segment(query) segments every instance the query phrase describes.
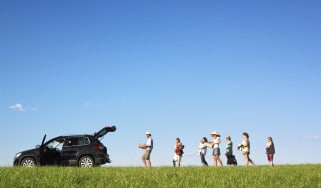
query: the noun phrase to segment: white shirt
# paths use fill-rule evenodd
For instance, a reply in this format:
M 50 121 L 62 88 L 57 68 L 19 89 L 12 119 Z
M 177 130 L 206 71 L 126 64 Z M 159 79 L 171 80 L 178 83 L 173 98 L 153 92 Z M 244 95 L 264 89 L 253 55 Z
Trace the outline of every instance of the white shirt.
M 213 139 L 214 146 L 212 147 L 215 148 L 219 148 L 220 141 L 220 137 L 217 137 Z
M 151 136 L 147 139 L 146 144 L 147 147 L 146 150 L 152 150 L 153 148 L 153 141 L 151 137 Z
M 207 151 L 207 147 L 205 143 L 201 143 L 199 144 L 199 148 L 200 152 L 199 150 L 200 153 L 205 155 Z

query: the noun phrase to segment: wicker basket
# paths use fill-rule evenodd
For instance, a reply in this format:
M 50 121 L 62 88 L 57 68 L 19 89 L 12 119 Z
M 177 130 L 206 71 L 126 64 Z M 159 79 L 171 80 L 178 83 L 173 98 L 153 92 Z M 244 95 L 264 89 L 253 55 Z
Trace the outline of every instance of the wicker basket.
M 141 149 L 146 149 L 146 144 L 145 143 L 141 143 L 137 146 Z

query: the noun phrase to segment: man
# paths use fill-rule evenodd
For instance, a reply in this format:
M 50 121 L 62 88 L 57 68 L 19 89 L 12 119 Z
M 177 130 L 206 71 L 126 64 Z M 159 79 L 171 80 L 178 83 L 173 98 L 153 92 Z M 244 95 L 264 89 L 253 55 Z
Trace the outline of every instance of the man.
M 153 147 L 153 140 L 151 136 L 151 133 L 147 131 L 146 134 L 147 139 L 144 149 L 145 147 L 144 155 L 143 153 L 142 160 L 145 167 L 151 167 L 150 155 L 152 151 Z

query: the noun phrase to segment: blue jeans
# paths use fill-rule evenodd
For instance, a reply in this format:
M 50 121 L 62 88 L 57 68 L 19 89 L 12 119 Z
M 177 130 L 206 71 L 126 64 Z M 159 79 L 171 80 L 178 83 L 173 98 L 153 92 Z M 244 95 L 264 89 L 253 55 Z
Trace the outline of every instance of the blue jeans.
M 205 159 L 205 154 L 200 153 L 201 161 L 204 166 L 208 166 L 208 164 L 206 160 Z

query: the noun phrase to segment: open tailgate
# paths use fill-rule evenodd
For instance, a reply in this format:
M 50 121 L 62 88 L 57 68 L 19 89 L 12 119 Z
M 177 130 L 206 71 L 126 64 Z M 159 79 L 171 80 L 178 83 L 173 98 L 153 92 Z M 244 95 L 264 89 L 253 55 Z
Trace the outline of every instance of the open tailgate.
M 112 126 L 107 126 L 98 131 L 99 132 L 94 133 L 94 137 L 98 139 L 99 138 L 103 137 L 105 135 L 109 132 L 115 132 L 116 130 L 116 126 L 114 125 Z

